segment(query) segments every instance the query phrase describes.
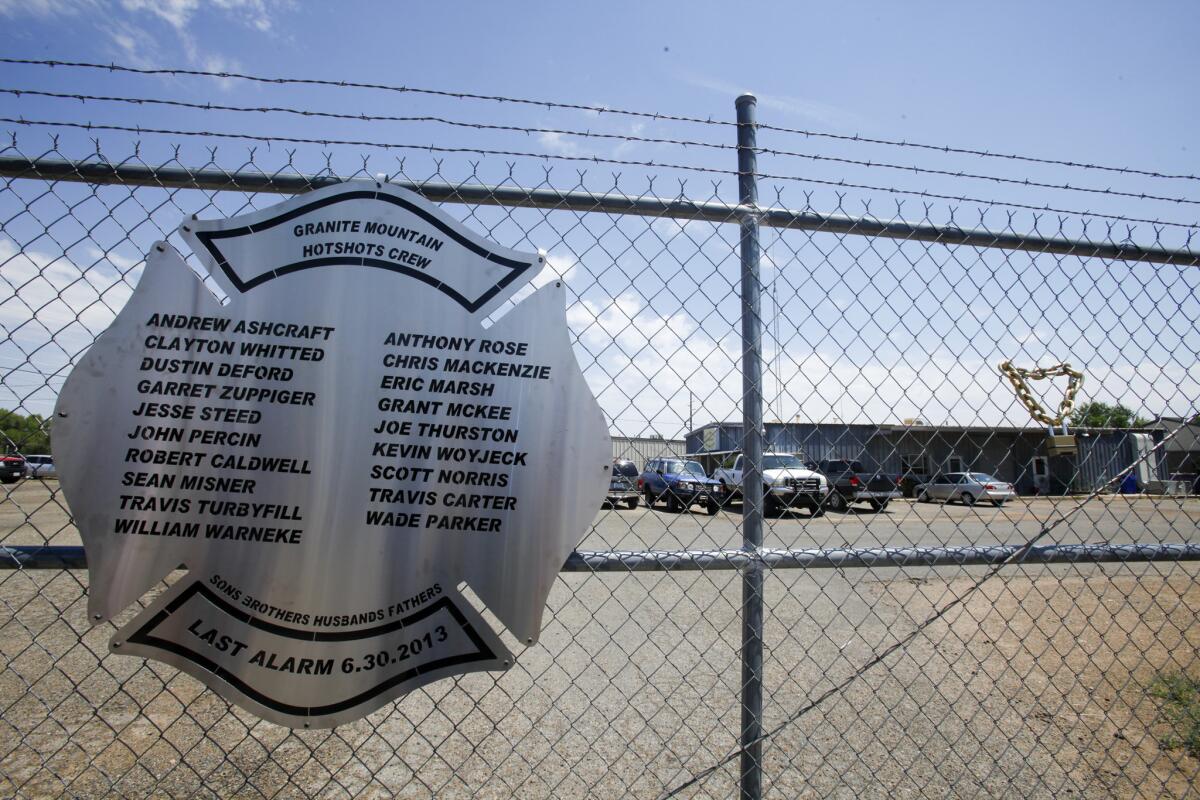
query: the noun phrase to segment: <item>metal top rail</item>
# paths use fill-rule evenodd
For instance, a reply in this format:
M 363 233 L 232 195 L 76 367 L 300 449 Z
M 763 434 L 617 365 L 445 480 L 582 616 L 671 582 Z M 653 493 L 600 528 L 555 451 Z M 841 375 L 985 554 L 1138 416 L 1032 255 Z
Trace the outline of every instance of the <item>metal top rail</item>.
M 972 546 L 799 549 L 760 548 L 757 552 L 740 549 L 708 550 L 574 551 L 562 567 L 561 572 L 614 572 L 739 570 L 754 562 L 768 569 L 927 568 L 944 567 L 989 566 L 1001 563 L 1019 553 L 1024 546 L 1016 544 Z M 1200 543 L 1110 544 L 1112 543 L 1052 545 L 1030 547 L 1015 559 L 1012 564 L 1131 563 L 1166 561 L 1200 561 Z M 0 546 L 0 569 L 87 569 L 87 560 L 83 546 L 35 545 L 31 546 Z
M 652 196 L 520 188 L 504 185 L 434 183 L 388 180 L 388 184 L 408 189 L 435 201 L 661 217 L 718 223 L 736 222 L 746 215 L 755 215 L 764 227 L 870 236 L 902 240 L 1126 261 L 1200 267 L 1200 251 L 1159 247 L 1142 247 L 1132 243 L 1040 236 L 992 230 L 796 210 Z M 243 191 L 296 194 L 345 181 L 341 177 L 326 175 L 243 173 L 212 169 L 194 169 L 54 159 L 48 160 L 0 156 L 1 177 L 214 191 Z

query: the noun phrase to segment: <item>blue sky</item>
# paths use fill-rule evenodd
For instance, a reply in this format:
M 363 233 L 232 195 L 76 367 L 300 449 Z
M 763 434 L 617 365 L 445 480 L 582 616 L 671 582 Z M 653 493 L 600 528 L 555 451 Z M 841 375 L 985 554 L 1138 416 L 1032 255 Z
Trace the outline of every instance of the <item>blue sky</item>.
M 99 3 L 85 0 L 0 1 L 5 56 L 353 80 L 730 120 L 740 90 L 758 94 L 760 122 L 822 134 L 924 142 L 1177 174 L 1200 175 L 1195 135 L 1200 118 L 1193 85 L 1200 58 L 1193 41 L 1200 10 L 1194 3 L 829 4 L 623 3 L 592 4 L 310 4 L 239 0 Z M 1147 268 L 805 235 L 764 233 L 764 276 L 780 321 L 768 334 L 770 417 L 889 422 L 916 415 L 933 422 L 1025 422 L 1024 413 L 999 382 L 992 363 L 1009 356 L 1027 364 L 1068 359 L 1089 371 L 1088 396 L 1154 413 L 1193 411 L 1200 393 L 1188 355 L 1200 351 L 1196 270 Z M 734 227 L 460 209 L 457 213 L 511 247 L 544 248 L 575 293 L 568 313 L 581 361 L 617 430 L 675 435 L 685 426 L 690 389 L 697 423 L 734 414 L 738 344 L 732 293 L 737 274 Z M 877 145 L 763 130 L 760 146 L 872 166 L 792 156 L 761 156 L 761 171 L 805 180 L 763 180 L 762 201 L 792 206 L 1032 230 L 1032 213 L 936 200 L 927 212 L 919 192 L 1194 224 L 1200 217 L 1200 183 Z M 160 164 L 179 146 L 182 164 L 205 165 L 213 145 L 224 168 L 255 165 L 355 173 L 369 155 L 368 171 L 459 180 L 514 180 L 555 186 L 672 194 L 734 199 L 730 176 L 671 169 L 339 145 L 329 147 L 2 124 L 25 154 L 44 152 L 55 133 L 60 155 L 83 158 L 99 149 L 113 161 L 132 155 Z M 20 406 L 44 411 L 66 365 L 127 296 L 142 248 L 186 213 L 236 213 L 245 197 L 202 198 L 182 194 L 151 210 L 155 225 L 136 226 L 136 208 L 120 229 L 40 240 L 28 214 L 9 222 L 0 242 L 7 269 L 37 277 L 19 293 L 78 291 L 40 331 L 26 326 L 0 347 L 0 367 L 23 366 L 4 382 Z M 461 121 L 731 144 L 731 128 L 415 94 L 0 65 L 0 87 L 387 115 L 435 115 Z M 433 123 L 390 123 L 210 112 L 0 94 L 0 117 L 173 129 L 505 150 L 734 169 L 732 150 L 552 134 L 482 131 Z M 1043 213 L 1038 230 L 1180 245 L 1189 233 L 1181 226 L 1108 229 L 1103 220 Z M 878 163 L 1175 198 L 1189 202 L 1157 201 L 906 171 Z M 0 301 L 8 329 L 26 308 Z M 878 188 L 838 190 L 824 182 L 841 180 Z M 88 288 L 71 284 L 80 268 L 88 270 Z

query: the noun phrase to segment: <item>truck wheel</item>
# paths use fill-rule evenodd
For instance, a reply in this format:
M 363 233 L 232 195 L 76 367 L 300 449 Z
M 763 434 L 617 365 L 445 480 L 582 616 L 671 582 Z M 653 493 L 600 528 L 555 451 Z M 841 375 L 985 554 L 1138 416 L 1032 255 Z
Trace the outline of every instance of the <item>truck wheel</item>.
M 706 509 L 709 516 L 713 516 L 717 514 L 720 508 L 720 504 L 716 498 L 710 496 L 706 503 Z
M 639 504 L 638 498 L 636 496 L 628 499 L 627 502 L 628 507 L 632 510 L 637 508 Z
M 828 504 L 830 509 L 844 514 L 848 509 L 849 505 L 845 497 L 838 492 L 832 492 L 829 498 Z
M 814 504 L 809 506 L 810 514 L 813 518 L 825 516 L 825 509 L 823 505 L 819 503 Z
M 881 512 L 886 509 L 889 501 L 885 500 L 883 501 L 871 499 L 869 503 L 871 507 L 876 513 Z
M 654 496 L 652 492 L 648 487 L 644 491 L 645 504 L 647 508 L 653 509 L 655 504 L 655 500 Z
M 683 509 L 682 503 L 670 489 L 668 489 L 667 496 L 667 508 L 669 512 L 680 513 Z

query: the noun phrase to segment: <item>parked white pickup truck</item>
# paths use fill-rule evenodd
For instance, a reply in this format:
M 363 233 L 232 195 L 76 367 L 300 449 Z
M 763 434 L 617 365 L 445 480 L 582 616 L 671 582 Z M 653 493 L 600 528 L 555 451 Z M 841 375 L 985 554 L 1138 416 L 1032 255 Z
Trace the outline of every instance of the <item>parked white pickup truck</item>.
M 765 515 L 773 515 L 785 508 L 806 508 L 814 516 L 821 516 L 824 512 L 829 489 L 828 482 L 824 476 L 805 467 L 804 462 L 795 455 L 784 453 L 768 453 L 763 456 L 764 511 Z M 722 499 L 728 501 L 741 494 L 743 473 L 744 455 L 739 454 L 732 466 L 719 468 L 714 471 L 712 478 L 721 484 Z

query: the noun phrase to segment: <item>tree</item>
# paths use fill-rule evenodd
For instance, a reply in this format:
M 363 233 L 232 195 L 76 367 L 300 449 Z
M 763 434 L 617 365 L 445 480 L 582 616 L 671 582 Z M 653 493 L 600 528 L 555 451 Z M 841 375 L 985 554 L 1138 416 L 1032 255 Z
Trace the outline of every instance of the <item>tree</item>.
M 0 433 L 3 437 L 0 441 L 0 448 L 5 452 L 15 451 L 24 454 L 52 454 L 49 433 L 49 421 L 36 414 L 25 416 L 13 411 L 0 408 Z
M 1136 416 L 1132 410 L 1119 404 L 1110 405 L 1105 403 L 1093 401 L 1082 404 L 1073 411 L 1070 418 L 1071 423 L 1074 427 L 1109 428 L 1119 428 L 1142 427 L 1148 424 L 1148 421 Z

